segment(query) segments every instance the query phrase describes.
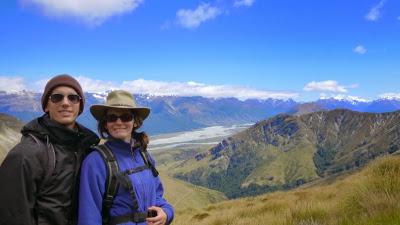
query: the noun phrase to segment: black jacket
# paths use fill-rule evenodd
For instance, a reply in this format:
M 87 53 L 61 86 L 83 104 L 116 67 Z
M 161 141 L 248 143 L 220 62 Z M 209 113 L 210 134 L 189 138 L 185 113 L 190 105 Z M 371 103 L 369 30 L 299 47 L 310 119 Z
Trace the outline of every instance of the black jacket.
M 99 140 L 95 133 L 78 124 L 78 131 L 74 131 L 66 128 L 50 120 L 48 116 L 45 115 L 32 121 L 23 127 L 21 132 L 23 136 L 20 143 L 15 146 L 8 154 L 0 167 L 0 225 L 67 225 L 76 223 L 76 214 L 79 173 L 80 166 L 83 156 L 90 146 L 97 144 Z M 48 173 L 52 170 L 52 174 Z

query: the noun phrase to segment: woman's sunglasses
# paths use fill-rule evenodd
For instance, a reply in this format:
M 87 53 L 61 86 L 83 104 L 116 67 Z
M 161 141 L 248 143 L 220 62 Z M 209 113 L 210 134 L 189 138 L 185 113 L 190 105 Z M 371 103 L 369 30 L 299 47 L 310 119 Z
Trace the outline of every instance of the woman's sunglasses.
M 80 102 L 81 98 L 79 95 L 75 94 L 71 94 L 64 96 L 66 95 L 56 93 L 49 96 L 50 101 L 56 104 L 62 101 L 63 101 L 64 97 L 68 97 L 67 98 L 71 103 L 76 104 Z
M 124 114 L 117 116 L 119 115 L 111 114 L 107 114 L 106 117 L 105 116 L 107 122 L 115 122 L 119 119 L 117 118 L 121 119 L 122 122 L 129 122 L 133 120 L 133 115 L 128 113 L 124 113 Z

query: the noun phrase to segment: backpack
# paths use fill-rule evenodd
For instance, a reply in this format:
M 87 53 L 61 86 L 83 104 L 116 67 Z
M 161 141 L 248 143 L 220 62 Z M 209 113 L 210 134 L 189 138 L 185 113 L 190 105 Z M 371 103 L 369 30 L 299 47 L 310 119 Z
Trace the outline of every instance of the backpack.
M 151 163 L 150 157 L 146 149 L 147 145 L 137 146 L 133 146 L 133 148 L 138 147 L 141 155 L 146 165 L 131 169 L 120 171 L 118 163 L 114 155 L 111 150 L 105 144 L 101 144 L 93 148 L 98 152 L 99 152 L 104 161 L 106 166 L 107 174 L 105 185 L 105 192 L 103 198 L 102 210 L 103 224 L 117 224 L 123 222 L 131 221 L 136 222 L 144 222 L 147 217 L 156 216 L 151 212 L 147 212 L 142 213 L 138 212 L 128 215 L 115 217 L 111 220 L 109 212 L 120 185 L 127 189 L 133 201 L 133 206 L 136 211 L 138 211 L 138 204 L 132 183 L 130 181 L 128 175 L 134 173 L 142 171 L 146 169 L 150 169 L 154 177 L 157 177 L 159 174 L 152 162 Z

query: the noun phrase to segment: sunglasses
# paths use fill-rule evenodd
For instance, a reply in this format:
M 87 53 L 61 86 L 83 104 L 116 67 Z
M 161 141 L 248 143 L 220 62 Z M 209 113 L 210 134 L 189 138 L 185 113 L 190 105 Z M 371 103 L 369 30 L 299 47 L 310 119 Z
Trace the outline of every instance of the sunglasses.
M 118 118 L 123 122 L 129 122 L 133 120 L 133 115 L 128 113 L 123 113 L 125 114 L 119 115 L 119 116 L 114 114 L 110 114 L 106 115 L 106 121 L 112 123 L 110 122 L 115 122 L 119 119 Z
M 79 95 L 75 94 L 71 94 L 64 96 L 66 95 L 56 93 L 49 96 L 50 101 L 56 104 L 62 101 L 63 101 L 64 97 L 67 97 L 68 101 L 74 104 L 76 104 L 80 102 L 81 98 Z

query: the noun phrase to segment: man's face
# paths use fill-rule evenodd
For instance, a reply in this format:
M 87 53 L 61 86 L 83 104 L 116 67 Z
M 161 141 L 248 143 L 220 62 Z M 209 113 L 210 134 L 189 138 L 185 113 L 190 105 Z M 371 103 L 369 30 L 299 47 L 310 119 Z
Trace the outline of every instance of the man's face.
M 77 92 L 73 88 L 66 86 L 60 86 L 55 88 L 52 92 L 45 108 L 45 112 L 49 114 L 51 120 L 55 121 L 61 124 L 66 127 L 73 129 L 75 125 L 75 122 L 79 112 L 80 106 L 80 101 L 76 102 L 70 100 L 68 95 L 77 95 Z M 56 99 L 60 97 L 59 94 L 64 96 L 62 100 L 58 102 L 53 102 L 53 100 L 58 100 Z M 50 97 L 55 94 L 57 96 L 52 96 L 55 98 Z

